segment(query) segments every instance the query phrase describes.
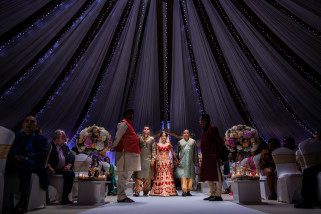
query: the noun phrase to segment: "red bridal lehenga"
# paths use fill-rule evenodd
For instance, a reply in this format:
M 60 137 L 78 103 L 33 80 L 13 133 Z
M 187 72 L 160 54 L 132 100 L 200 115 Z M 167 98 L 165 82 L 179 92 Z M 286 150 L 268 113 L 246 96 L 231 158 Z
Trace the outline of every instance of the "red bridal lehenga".
M 177 192 L 175 186 L 173 172 L 173 163 L 171 159 L 170 158 L 169 153 L 171 149 L 171 145 L 168 143 L 163 144 L 161 143 L 157 143 L 157 154 L 156 173 L 156 177 L 154 180 L 154 182 L 150 195 L 157 196 L 176 196 Z

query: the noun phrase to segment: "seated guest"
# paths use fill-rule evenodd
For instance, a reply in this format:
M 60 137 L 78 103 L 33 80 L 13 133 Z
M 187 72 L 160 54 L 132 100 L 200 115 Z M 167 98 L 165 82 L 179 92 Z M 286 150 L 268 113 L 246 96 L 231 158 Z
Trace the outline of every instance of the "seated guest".
M 238 151 L 237 155 L 236 156 L 236 162 L 232 164 L 232 166 L 234 173 L 238 172 L 239 171 L 240 173 L 241 167 L 241 162 L 244 158 L 244 153 L 242 151 Z
M 231 186 L 227 183 L 227 179 L 231 178 L 232 172 L 231 167 L 232 169 L 233 162 L 235 158 L 234 156 L 235 153 L 230 152 L 228 155 L 228 160 L 223 162 L 223 166 L 221 166 L 221 169 L 223 177 L 223 187 L 224 193 L 229 194 L 231 191 Z
M 272 156 L 271 153 L 266 145 L 267 144 L 262 144 L 261 158 L 260 159 L 259 163 L 259 167 L 261 171 L 261 175 L 262 174 L 267 177 L 267 183 L 271 194 L 268 197 L 269 200 L 275 200 L 277 199 L 277 195 L 275 191 L 276 171 L 276 167 Z M 271 144 L 271 139 L 269 141 Z M 275 140 L 272 140 L 272 144 L 273 142 Z
M 272 154 L 272 152 L 276 149 L 281 147 L 281 143 L 280 143 L 279 139 L 275 138 L 270 138 L 268 141 L 268 149 L 271 154 Z
M 282 146 L 283 147 L 290 149 L 294 151 L 296 151 L 296 146 L 295 141 L 293 137 L 286 137 L 283 139 Z
M 116 184 L 115 173 L 114 165 L 110 163 L 110 161 L 109 157 L 106 156 L 104 159 L 104 163 L 105 162 L 109 164 L 109 168 L 106 172 L 106 180 L 110 182 L 111 183 L 107 183 L 108 187 L 108 191 L 107 195 L 117 195 L 117 189 L 115 188 Z
M 254 175 L 255 175 L 257 171 L 256 168 L 253 158 L 255 154 L 255 153 L 256 152 L 252 151 L 247 154 L 249 154 L 247 159 L 245 167 L 246 167 L 246 171 L 251 174 Z
M 321 171 L 321 163 L 314 165 L 304 169 L 303 172 L 303 177 L 302 184 L 301 195 L 303 199 L 300 203 L 294 205 L 295 208 L 311 208 L 317 205 L 318 205 L 318 190 L 317 186 L 321 184 L 318 184 L 317 176 Z M 319 144 L 321 148 L 321 142 L 320 135 L 321 129 L 317 130 L 313 137 L 314 138 L 310 141 L 313 143 Z
M 53 139 L 51 143 L 52 144 L 52 148 L 49 159 L 48 164 L 48 170 L 49 174 L 58 174 L 63 175 L 64 182 L 62 200 L 62 204 L 72 204 L 73 202 L 69 200 L 68 196 L 72 189 L 73 184 L 75 176 L 75 174 L 73 171 L 73 166 L 75 161 L 75 157 L 74 156 L 69 149 L 69 148 L 66 144 L 67 139 L 66 136 L 65 132 L 62 130 L 56 130 L 54 133 Z
M 45 168 L 45 163 L 46 157 L 48 150 L 48 143 L 47 139 L 43 136 L 39 134 L 37 125 L 37 121 L 35 117 L 31 116 L 27 116 L 23 121 L 22 126 L 22 131 L 17 132 L 13 143 L 8 154 L 7 161 L 6 174 L 17 173 L 20 181 L 19 186 L 19 191 L 21 194 L 21 198 L 14 211 L 16 213 L 22 213 L 27 211 L 29 193 L 31 177 L 32 173 L 36 173 L 39 177 L 40 186 L 43 190 L 47 191 L 48 185 L 48 174 Z

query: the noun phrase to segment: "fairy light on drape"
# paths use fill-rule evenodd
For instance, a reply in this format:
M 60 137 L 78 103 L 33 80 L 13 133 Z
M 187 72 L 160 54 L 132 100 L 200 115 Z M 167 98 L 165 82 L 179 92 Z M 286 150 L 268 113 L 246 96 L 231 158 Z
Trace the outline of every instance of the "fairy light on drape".
M 3 39 L 0 44 L 0 55 L 5 55 L 7 50 L 13 45 L 20 42 L 22 38 L 32 35 L 33 31 L 35 31 L 43 26 L 45 23 L 44 21 L 50 16 L 56 16 L 54 15 L 62 10 L 65 10 L 69 8 L 72 4 L 76 2 L 69 2 L 69 3 L 58 1 L 59 3 L 55 6 L 54 6 L 52 10 L 46 13 L 41 15 L 37 20 L 25 29 L 22 31 L 18 33 L 6 41 L 7 40 Z
M 273 83 L 256 60 L 255 58 L 246 44 L 235 28 L 233 24 L 222 7 L 222 6 L 218 0 L 211 0 L 212 3 L 220 15 L 221 18 L 229 30 L 231 34 L 242 50 L 244 54 L 252 65 L 254 69 L 264 82 L 271 91 L 276 98 L 284 108 L 291 116 L 297 124 L 298 124 L 306 131 L 310 133 L 312 133 L 312 129 L 308 127 L 305 123 L 296 113 L 287 102 L 285 98 L 281 95 L 274 85 Z
M 146 7 L 144 0 L 140 3 L 142 4 L 141 9 L 139 15 L 140 19 L 138 23 L 137 33 L 137 37 L 136 37 L 138 41 L 137 47 L 135 47 L 133 51 L 134 51 L 133 56 L 131 59 L 132 60 L 132 64 L 130 68 L 131 70 L 131 74 L 129 80 L 129 84 L 128 91 L 126 91 L 127 95 L 125 97 L 125 105 L 121 105 L 128 109 L 128 104 L 130 95 L 133 89 L 136 74 L 138 61 L 141 55 L 141 50 L 143 38 L 145 32 L 145 28 L 150 4 L 150 1 L 148 2 Z M 127 84 L 127 79 L 126 82 Z M 122 110 L 121 113 L 123 112 Z
M 55 51 L 57 49 L 60 47 L 61 41 L 66 34 L 71 31 L 78 27 L 82 20 L 91 14 L 89 11 L 87 11 L 94 1 L 98 0 L 92 0 L 90 1 L 86 1 L 84 4 L 73 17 L 57 34 L 44 48 L 40 53 L 36 56 L 13 77 L 8 83 L 3 86 L 3 90 L 0 89 L 0 100 L 4 97 L 10 96 L 16 90 L 20 83 L 27 79 L 29 77 L 35 72 L 36 68 L 46 62 L 52 55 Z M 6 88 L 10 85 L 11 85 L 7 90 Z
M 243 100 L 238 90 L 230 70 L 224 57 L 223 52 L 219 44 L 214 31 L 212 27 L 205 9 L 203 4 L 199 0 L 193 1 L 197 4 L 196 9 L 199 15 L 201 21 L 210 46 L 212 51 L 212 53 L 216 60 L 218 64 L 220 72 L 222 76 L 234 103 L 243 119 L 245 123 L 251 126 L 257 130 L 258 129 Z M 264 137 L 260 131 L 259 132 L 260 137 L 264 139 Z
M 272 32 L 272 30 L 267 27 L 263 22 L 251 9 L 243 0 L 232 0 L 232 2 L 235 6 L 246 18 L 255 28 L 269 43 L 295 70 L 308 82 L 317 90 L 321 93 L 321 75 L 311 67 L 302 59 L 297 55 L 277 36 Z
M 99 72 L 101 74 L 97 75 L 102 77 L 100 78 L 96 78 L 96 80 L 100 79 L 99 83 L 97 85 L 94 90 L 92 90 L 93 94 L 89 98 L 90 103 L 88 107 L 88 109 L 84 109 L 85 115 L 81 114 L 78 119 L 76 124 L 74 124 L 73 131 L 72 131 L 74 134 L 70 142 L 71 145 L 75 144 L 78 134 L 85 126 L 90 120 L 90 112 L 97 101 L 98 90 L 99 91 L 100 91 L 103 85 L 102 84 L 107 72 L 108 72 L 109 65 L 114 55 L 116 50 L 119 43 L 120 38 L 124 29 L 129 15 L 133 5 L 134 1 L 130 0 L 126 5 L 126 6 L 121 17 L 121 20 L 116 29 L 112 40 L 111 45 L 108 50 L 103 63 Z M 77 124 L 80 120 L 81 123 L 79 125 Z
M 186 37 L 188 48 L 188 50 L 190 57 L 193 73 L 193 75 L 196 87 L 196 91 L 198 95 L 198 99 L 200 107 L 201 112 L 204 113 L 206 112 L 204 106 L 201 90 L 200 84 L 199 81 L 197 67 L 195 61 L 192 44 L 191 42 L 189 29 L 187 25 L 187 17 L 186 13 L 187 13 L 185 4 L 187 3 L 183 0 L 178 1 L 180 2 L 181 13 L 183 17 L 184 29 L 185 29 Z
M 321 38 L 321 32 L 316 29 L 315 28 L 308 24 L 298 17 L 293 13 L 284 7 L 276 1 L 274 0 L 267 0 L 267 2 L 273 6 L 282 13 L 291 19 L 297 24 L 300 25 L 306 29 L 316 37 L 319 38 Z
M 51 87 L 46 94 L 38 103 L 35 107 L 33 111 L 36 111 L 38 116 L 42 114 L 48 106 L 50 106 L 56 96 L 59 96 L 61 90 L 72 74 L 77 66 L 77 64 L 86 51 L 93 40 L 99 31 L 115 4 L 115 1 L 106 1 L 100 13 L 89 30 L 85 37 L 82 41 L 75 53 L 76 53 L 70 60 L 60 75 L 57 80 Z M 62 79 L 62 81 L 58 80 Z

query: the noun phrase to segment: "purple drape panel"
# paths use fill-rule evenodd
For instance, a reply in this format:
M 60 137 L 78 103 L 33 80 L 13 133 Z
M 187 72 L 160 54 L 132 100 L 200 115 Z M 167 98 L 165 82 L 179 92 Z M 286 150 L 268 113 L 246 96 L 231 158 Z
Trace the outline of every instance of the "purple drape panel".
M 204 0 L 204 3 L 211 20 L 211 24 L 216 27 L 214 29 L 229 66 L 240 92 L 246 103 L 247 107 L 255 120 L 255 122 L 262 133 L 267 139 L 271 137 L 293 136 L 299 139 L 306 137 L 305 135 L 302 136 L 301 128 L 295 122 L 276 99 L 272 93 L 267 87 L 261 78 L 256 73 L 256 72 L 237 44 L 228 30 L 224 25 L 216 11 L 208 0 Z
M 159 58 L 157 37 L 160 33 L 157 27 L 157 9 L 155 0 L 135 0 L 117 45 L 111 43 L 128 0 L 119 0 L 100 30 L 76 66 L 63 81 L 61 86 L 38 114 L 39 123 L 48 138 L 56 128 L 63 128 L 74 141 L 77 136 L 70 132 L 75 128 L 79 131 L 89 125 L 95 124 L 103 126 L 114 134 L 129 93 L 128 106 L 135 109 L 134 125 L 139 133 L 145 125 L 149 125 L 154 132 L 161 128 L 160 113 Z M 298 124 L 276 98 L 268 87 L 254 69 L 209 0 L 202 0 L 232 76 L 248 111 L 260 130 L 266 138 L 274 136 L 281 138 L 286 135 L 292 135 L 299 141 L 309 135 Z M 0 96 L 0 125 L 12 128 L 28 113 L 32 110 L 55 82 L 77 49 L 107 0 L 96 0 L 84 13 L 82 19 L 78 20 L 53 47 L 52 51 L 47 53 L 4 94 Z M 317 128 L 321 123 L 321 94 L 299 75 L 247 20 L 230 0 L 222 0 L 220 3 L 243 40 L 262 69 L 273 83 L 275 87 L 297 115 L 310 127 Z M 192 0 L 186 0 L 187 22 L 205 109 L 210 115 L 214 124 L 218 126 L 222 135 L 226 129 L 236 124 L 244 123 L 229 93 L 209 44 Z M 172 58 L 170 106 L 171 130 L 180 134 L 186 128 L 199 135 L 200 131 L 198 121 L 200 111 L 186 35 L 179 0 L 174 0 Z M 46 46 L 79 9 L 86 0 L 67 0 L 48 14 L 42 21 L 37 23 L 18 38 L 1 48 L 0 53 L 0 88 L 6 84 Z M 321 41 L 307 30 L 267 2 L 262 0 L 245 0 L 246 3 L 281 40 L 317 72 L 321 74 Z M 8 30 L 41 8 L 49 1 L 27 1 L 15 0 L 1 2 L 0 22 L 0 34 Z M 313 0 L 276 0 L 282 5 L 308 24 L 321 30 L 321 3 Z M 128 90 L 132 71 L 131 61 L 135 54 L 132 50 L 139 44 L 136 27 L 141 27 L 142 18 L 139 14 L 140 5 L 144 1 L 145 5 L 150 4 L 145 25 L 132 89 Z M 115 45 L 115 51 L 99 86 L 94 84 L 109 49 Z M 98 89 L 85 117 L 81 116 L 91 91 Z
M 321 103 L 321 94 L 314 89 L 308 82 L 304 81 L 292 67 L 284 61 L 280 55 L 273 49 L 251 25 L 247 23 L 245 18 L 241 14 L 234 6 L 232 3 L 226 1 L 222 1 L 222 4 L 234 25 L 246 43 L 264 71 L 272 81 L 274 85 L 300 117 L 304 121 L 312 127 L 319 127 L 321 110 L 318 103 Z M 263 93 L 262 92 L 262 96 L 269 96 Z M 261 89 L 260 85 L 257 90 Z M 304 136 L 304 132 L 300 132 Z
M 21 0 L 1 0 L 0 3 L 0 34 L 4 33 L 5 32 L 35 12 L 51 0 L 35 0 L 31 1 Z
M 251 8 L 275 34 L 281 38 L 290 48 L 312 67 L 316 70 L 321 74 L 320 65 L 321 67 L 321 39 L 316 37 L 311 33 L 301 26 L 296 24 L 293 20 L 286 16 L 269 4 L 263 0 L 254 1 L 252 0 L 244 0 Z
M 138 57 L 139 57 L 134 83 L 133 90 L 129 92 L 130 94 L 128 105 L 129 108 L 133 108 L 135 113 L 134 120 L 134 125 L 137 132 L 141 132 L 144 125 L 150 126 L 152 132 L 157 132 L 160 128 L 160 118 L 159 83 L 158 55 L 157 38 L 157 24 L 156 1 L 148 0 L 146 3 L 150 2 L 150 7 L 148 13 L 144 35 L 142 43 L 141 51 Z
M 196 64 L 198 71 L 199 79 L 206 112 L 210 115 L 213 122 L 213 124 L 217 125 L 221 133 L 221 134 L 233 124 L 237 124 L 244 123 L 236 108 L 234 104 L 222 77 L 220 73 L 214 57 L 208 44 L 205 34 L 203 30 L 199 19 L 195 10 L 192 6 L 192 1 L 187 1 L 187 7 L 188 21 L 191 37 L 193 50 L 195 56 Z
M 198 137 L 200 133 L 200 128 L 198 122 L 200 113 L 200 109 L 195 89 L 195 84 L 193 78 L 192 68 L 190 63 L 186 40 L 186 36 L 184 32 L 184 27 L 178 1 L 174 1 L 173 12 L 173 38 L 172 66 L 171 97 L 170 102 L 171 104 L 170 108 L 171 122 L 171 130 L 177 134 L 181 134 L 184 129 L 189 129 L 191 133 L 195 133 Z
M 277 2 L 290 11 L 304 21 L 319 31 L 321 31 L 321 4 L 316 1 L 300 1 L 300 3 L 308 4 L 306 7 L 299 5 L 294 1 L 284 0 L 277 0 Z M 318 12 L 313 10 L 318 9 Z
M 4 126 L 13 127 L 27 114 L 28 114 L 41 97 L 45 94 L 49 86 L 52 85 L 78 46 L 81 40 L 84 36 L 96 17 L 104 2 L 94 5 L 89 11 L 84 19 L 73 31 L 67 33 L 62 40 L 60 46 L 44 63 L 40 63 L 34 70 L 30 71 L 8 96 L 0 99 L 0 114 L 1 122 Z M 61 110 L 51 113 L 58 117 L 62 110 L 60 109 Z M 60 123 L 56 124 L 51 121 L 47 121 L 48 124 L 51 123 L 57 127 Z M 65 110 L 70 111 L 70 106 L 64 106 Z M 80 90 L 77 86 L 73 90 Z M 56 96 L 63 96 L 66 94 L 59 94 Z M 14 66 L 14 62 L 9 65 Z M 76 103 L 71 103 L 69 104 L 73 105 Z M 47 127 L 43 127 L 45 131 Z M 86 79 L 81 80 L 86 82 Z M 88 60 L 87 63 L 91 63 Z M 52 131 L 51 129 L 47 131 Z
M 1 50 L 0 61 L 0 65 L 1 69 L 0 74 L 1 83 L 0 84 L 0 88 L 8 80 L 28 63 L 54 36 L 68 21 L 79 8 L 85 0 L 75 1 L 77 0 L 69 0 L 62 5 L 57 8 L 46 17 L 39 23 L 34 26 L 13 43 L 6 46 Z
M 104 78 L 97 94 L 88 112 L 79 129 L 80 132 L 84 128 L 89 125 L 95 124 L 100 125 L 104 127 L 108 130 L 115 134 L 116 126 L 119 121 L 121 113 L 123 97 L 128 70 L 131 54 L 131 50 L 133 46 L 134 40 L 135 29 L 138 16 L 138 12 L 140 3 L 139 1 L 135 1 L 120 39 L 114 55 Z M 121 3 L 126 2 L 124 1 L 120 1 Z
M 84 105 L 88 98 L 91 89 L 96 78 L 111 41 L 112 35 L 117 25 L 113 24 L 118 22 L 122 11 L 125 5 L 124 3 L 116 4 L 111 14 L 107 19 L 102 28 L 93 41 L 83 57 L 79 62 L 62 89 L 59 93 L 62 96 L 58 96 L 51 104 L 47 106 L 43 114 L 38 115 L 39 120 L 45 129 L 46 134 L 52 133 L 58 124 L 69 133 L 73 127 L 72 126 L 76 121 Z M 55 120 L 55 123 L 51 123 L 52 120 Z

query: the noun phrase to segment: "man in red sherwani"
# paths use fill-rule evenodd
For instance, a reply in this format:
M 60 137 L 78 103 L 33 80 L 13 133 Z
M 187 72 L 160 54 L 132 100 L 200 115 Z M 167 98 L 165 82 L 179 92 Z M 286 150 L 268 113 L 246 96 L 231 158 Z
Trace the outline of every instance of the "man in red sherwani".
M 126 109 L 124 113 L 124 119 L 118 124 L 115 138 L 114 142 L 111 146 L 111 150 L 116 150 L 116 162 L 118 178 L 117 187 L 117 202 L 130 203 L 134 202 L 132 199 L 128 198 L 125 192 L 126 188 L 126 184 L 134 171 L 140 171 L 141 169 L 140 148 L 139 143 L 139 139 L 135 132 L 133 124 L 132 124 L 134 113 L 133 109 Z
M 223 142 L 219 134 L 218 128 L 210 124 L 210 118 L 208 114 L 202 114 L 200 118 L 200 125 L 202 129 L 201 142 L 202 159 L 201 170 L 201 181 L 207 181 L 210 191 L 210 196 L 203 200 L 216 201 L 222 201 L 221 192 L 222 194 L 222 177 L 219 165 L 220 160 L 220 156 L 223 146 Z

